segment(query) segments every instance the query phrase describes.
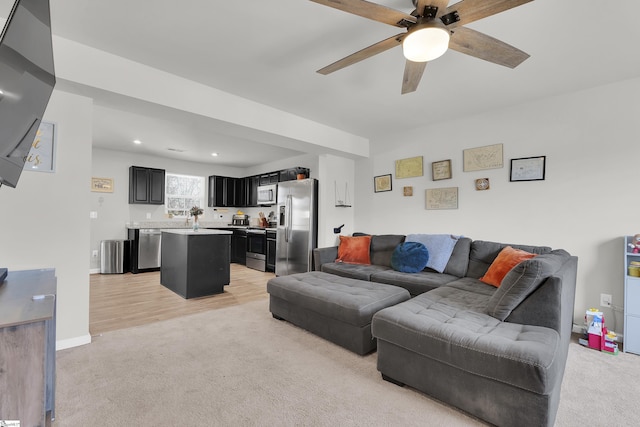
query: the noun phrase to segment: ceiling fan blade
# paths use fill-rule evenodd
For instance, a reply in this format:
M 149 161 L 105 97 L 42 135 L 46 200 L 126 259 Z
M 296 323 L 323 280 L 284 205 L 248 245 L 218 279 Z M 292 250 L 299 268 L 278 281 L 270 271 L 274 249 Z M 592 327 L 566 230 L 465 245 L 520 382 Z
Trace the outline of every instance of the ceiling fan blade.
M 404 28 L 408 25 L 402 24 L 403 20 L 409 23 L 416 23 L 416 18 L 403 12 L 390 8 L 363 0 L 311 0 L 311 1 L 370 19 L 391 25 Z
M 454 30 L 449 43 L 449 48 L 468 55 L 510 68 L 514 68 L 528 58 L 528 54 L 510 45 L 485 34 L 479 32 L 466 27 L 459 27 Z
M 453 23 L 448 27 L 453 28 L 459 27 L 466 24 L 510 9 L 527 3 L 534 0 L 463 0 L 448 7 L 445 13 L 457 12 L 459 17 L 459 21 Z
M 427 62 L 415 62 L 406 60 L 401 93 L 404 94 L 408 93 L 413 92 L 417 89 L 427 64 Z
M 363 49 L 316 71 L 321 74 L 326 75 L 361 61 L 375 55 L 397 46 L 400 45 L 402 40 L 407 33 L 402 33 L 388 38 Z

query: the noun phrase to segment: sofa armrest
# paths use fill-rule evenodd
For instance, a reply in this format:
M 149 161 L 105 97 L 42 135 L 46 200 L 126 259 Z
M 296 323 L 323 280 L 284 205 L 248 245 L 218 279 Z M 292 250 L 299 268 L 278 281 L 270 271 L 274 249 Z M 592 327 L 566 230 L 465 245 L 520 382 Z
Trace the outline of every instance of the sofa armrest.
M 313 251 L 313 255 L 314 271 L 321 271 L 322 264 L 329 263 L 333 263 L 336 259 L 338 255 L 338 246 L 333 247 L 315 248 Z

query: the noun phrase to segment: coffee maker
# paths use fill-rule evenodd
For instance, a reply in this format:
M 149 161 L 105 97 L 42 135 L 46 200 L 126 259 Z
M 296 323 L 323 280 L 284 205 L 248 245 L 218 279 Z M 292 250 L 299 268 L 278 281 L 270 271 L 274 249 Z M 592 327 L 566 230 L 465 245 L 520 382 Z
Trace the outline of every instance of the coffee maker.
M 232 221 L 231 225 L 234 226 L 248 226 L 249 224 L 249 215 L 243 214 L 234 214 L 232 217 Z

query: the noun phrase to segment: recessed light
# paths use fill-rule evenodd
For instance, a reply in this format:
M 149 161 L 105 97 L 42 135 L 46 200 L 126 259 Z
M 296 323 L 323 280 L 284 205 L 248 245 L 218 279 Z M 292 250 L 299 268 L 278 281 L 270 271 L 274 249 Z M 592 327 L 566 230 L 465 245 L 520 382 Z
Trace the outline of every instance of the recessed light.
M 218 155 L 218 153 L 214 152 L 210 154 L 212 155 L 210 156 L 217 157 Z
M 141 142 L 143 141 L 141 141 L 137 139 L 133 141 L 133 143 L 138 145 L 143 143 Z

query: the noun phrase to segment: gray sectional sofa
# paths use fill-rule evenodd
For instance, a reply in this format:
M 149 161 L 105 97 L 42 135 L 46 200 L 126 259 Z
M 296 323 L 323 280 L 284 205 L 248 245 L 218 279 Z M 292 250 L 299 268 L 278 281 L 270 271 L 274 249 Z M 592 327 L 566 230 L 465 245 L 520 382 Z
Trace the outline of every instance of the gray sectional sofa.
M 370 244 L 371 265 L 351 264 L 336 262 L 338 247 L 314 249 L 314 265 L 316 270 L 339 276 L 402 287 L 409 291 L 411 299 L 376 312 L 371 322 L 372 336 L 377 339 L 377 366 L 384 379 L 400 385 L 408 385 L 495 425 L 506 426 L 550 426 L 554 424 L 572 328 L 577 266 L 577 258 L 562 250 L 553 250 L 549 247 L 509 244 L 459 238 L 442 274 L 428 268 L 416 273 L 402 273 L 391 268 L 391 257 L 395 247 L 406 239 L 401 235 L 373 235 Z M 520 263 L 509 271 L 498 288 L 479 281 L 506 245 L 539 255 Z

